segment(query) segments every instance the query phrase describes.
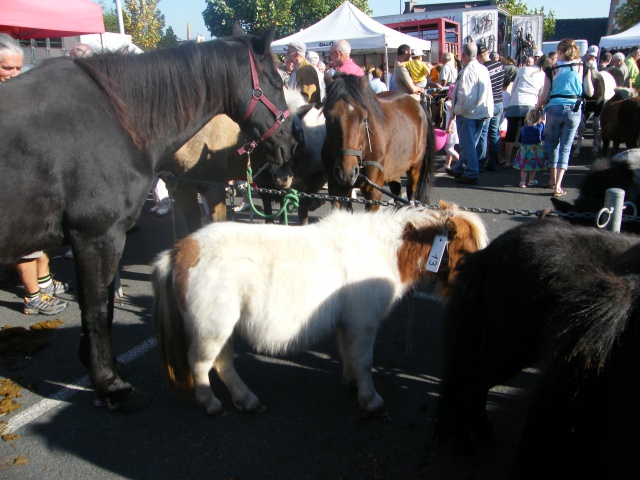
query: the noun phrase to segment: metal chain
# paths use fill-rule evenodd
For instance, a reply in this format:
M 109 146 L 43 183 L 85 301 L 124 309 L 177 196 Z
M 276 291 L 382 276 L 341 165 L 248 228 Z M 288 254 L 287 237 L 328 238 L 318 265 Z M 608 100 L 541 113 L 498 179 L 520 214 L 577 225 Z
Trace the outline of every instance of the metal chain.
M 561 217 L 571 219 L 596 219 L 599 214 L 590 212 L 561 212 L 554 210 L 526 210 L 474 207 L 459 206 L 459 210 L 482 214 L 489 214 L 528 217 L 533 216 L 539 216 L 544 213 L 546 217 Z M 307 198 L 332 202 L 345 202 L 366 205 L 379 205 L 385 207 L 397 207 L 399 202 L 408 205 L 410 202 L 397 196 L 368 180 L 369 184 L 395 200 L 393 201 L 382 201 L 359 198 L 342 197 L 331 195 L 326 195 L 313 193 L 297 192 L 298 198 Z M 179 182 L 207 188 L 227 188 L 226 183 L 209 182 L 178 177 L 169 172 L 159 172 L 158 174 L 167 184 L 167 188 L 175 188 Z M 269 194 L 275 196 L 284 197 L 288 195 L 288 191 L 282 190 L 250 187 L 252 192 Z M 631 215 L 622 215 L 622 222 L 640 222 L 640 217 Z M 439 205 L 426 205 L 419 202 L 412 202 L 416 205 L 435 210 L 439 210 Z

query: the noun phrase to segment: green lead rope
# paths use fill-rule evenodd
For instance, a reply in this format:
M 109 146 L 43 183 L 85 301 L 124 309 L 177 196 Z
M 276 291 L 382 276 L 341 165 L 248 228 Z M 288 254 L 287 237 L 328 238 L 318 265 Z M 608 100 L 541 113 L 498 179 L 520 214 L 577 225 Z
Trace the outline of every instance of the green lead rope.
M 273 219 L 282 215 L 284 218 L 284 224 L 288 226 L 288 213 L 294 213 L 299 207 L 299 198 L 297 190 L 293 189 L 288 189 L 281 202 L 281 209 L 276 213 L 271 215 L 267 215 L 257 210 L 253 202 L 251 186 L 253 182 L 252 171 L 251 167 L 247 167 L 247 194 L 252 212 L 262 218 L 269 219 Z

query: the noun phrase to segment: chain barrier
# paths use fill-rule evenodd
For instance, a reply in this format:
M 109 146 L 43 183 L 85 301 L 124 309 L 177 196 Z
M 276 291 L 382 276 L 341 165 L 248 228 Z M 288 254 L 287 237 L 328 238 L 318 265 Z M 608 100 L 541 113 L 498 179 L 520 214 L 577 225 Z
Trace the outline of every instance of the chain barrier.
M 277 214 L 267 216 L 256 210 L 250 197 L 252 209 L 263 218 L 274 218 L 286 212 L 291 213 L 298 208 L 300 199 L 306 198 L 323 201 L 369 205 L 377 205 L 385 207 L 397 207 L 399 203 L 408 205 L 412 203 L 379 186 L 367 179 L 368 183 L 375 188 L 393 199 L 393 201 L 379 200 L 370 200 L 362 198 L 341 197 L 333 195 L 300 192 L 293 189 L 287 190 L 270 189 L 257 187 L 247 187 L 248 193 L 262 193 L 283 198 L 283 206 Z M 534 216 L 538 217 L 544 214 L 546 217 L 559 218 L 592 220 L 602 229 L 598 219 L 603 213 L 581 212 L 562 212 L 554 210 L 538 210 L 471 207 L 458 206 L 459 210 L 482 214 L 505 215 L 527 217 Z M 177 177 L 169 172 L 160 172 L 156 174 L 165 181 L 169 190 L 176 187 L 178 183 L 182 183 L 207 188 L 228 188 L 227 183 L 211 182 Z M 628 207 L 633 210 L 634 215 L 622 215 L 622 222 L 640 222 L 635 205 L 625 202 L 624 209 Z M 439 205 L 426 205 L 419 202 L 412 202 L 415 205 L 439 211 Z M 610 211 L 602 208 L 608 214 L 611 219 Z

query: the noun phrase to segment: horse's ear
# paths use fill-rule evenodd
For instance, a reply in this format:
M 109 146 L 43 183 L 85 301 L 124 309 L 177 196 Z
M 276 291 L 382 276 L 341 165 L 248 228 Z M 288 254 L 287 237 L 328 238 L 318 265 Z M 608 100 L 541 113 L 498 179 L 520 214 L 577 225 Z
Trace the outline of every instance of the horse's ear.
M 264 54 L 269 51 L 270 47 L 275 35 L 276 27 L 275 21 L 272 26 L 264 33 L 254 45 L 254 49 L 256 53 L 260 54 Z
M 246 33 L 238 20 L 234 23 L 233 30 L 233 36 L 241 36 L 246 34 Z
M 328 87 L 334 82 L 334 80 L 332 76 L 330 75 L 325 71 L 324 76 L 325 85 Z
M 360 86 L 364 89 L 368 87 L 369 87 L 369 78 L 367 74 L 364 74 L 360 79 Z

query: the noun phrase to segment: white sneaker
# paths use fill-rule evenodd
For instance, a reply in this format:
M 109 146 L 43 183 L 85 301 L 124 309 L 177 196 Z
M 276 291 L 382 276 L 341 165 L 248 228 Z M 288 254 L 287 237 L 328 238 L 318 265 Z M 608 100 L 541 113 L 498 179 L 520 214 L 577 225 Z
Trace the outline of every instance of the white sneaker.
M 158 205 L 156 205 L 149 209 L 149 214 L 153 214 L 157 213 L 160 208 L 160 206 Z
M 251 206 L 247 203 L 243 202 L 241 204 L 235 207 L 234 208 L 234 212 L 241 212 L 248 209 Z
M 171 207 L 162 207 L 157 210 L 156 215 L 160 217 L 169 214 L 171 210 Z

